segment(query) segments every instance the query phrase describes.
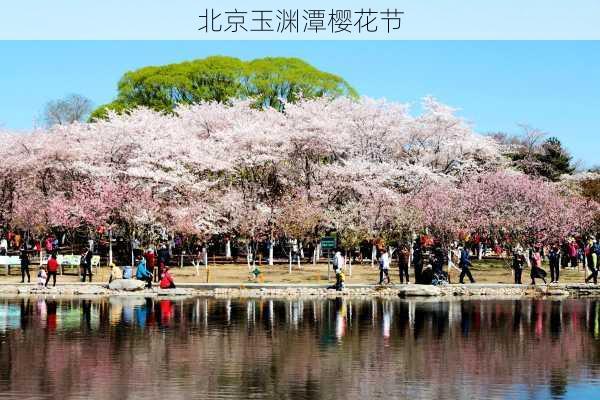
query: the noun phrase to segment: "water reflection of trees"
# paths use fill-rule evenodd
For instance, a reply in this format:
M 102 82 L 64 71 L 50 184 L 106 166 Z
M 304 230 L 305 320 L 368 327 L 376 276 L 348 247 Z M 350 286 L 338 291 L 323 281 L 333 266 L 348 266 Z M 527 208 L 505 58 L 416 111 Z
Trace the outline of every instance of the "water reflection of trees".
M 591 381 L 600 378 L 600 302 L 595 300 L 542 301 L 535 300 L 423 302 L 384 300 L 222 300 L 202 298 L 186 300 L 128 298 L 95 300 L 40 300 L 25 298 L 0 301 L 0 391 L 9 394 L 40 394 L 60 398 L 92 395 L 105 398 L 150 397 L 164 396 L 187 398 L 192 391 L 205 397 L 360 398 L 383 396 L 425 398 L 482 398 L 505 397 L 520 391 L 533 393 L 542 389 L 555 398 L 564 396 L 570 383 Z

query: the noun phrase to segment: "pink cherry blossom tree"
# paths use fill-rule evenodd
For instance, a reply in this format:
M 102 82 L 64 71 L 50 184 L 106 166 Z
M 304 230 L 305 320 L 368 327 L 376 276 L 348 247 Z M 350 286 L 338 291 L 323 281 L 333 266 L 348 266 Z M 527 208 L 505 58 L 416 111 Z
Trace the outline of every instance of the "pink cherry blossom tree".
M 0 217 L 7 225 L 41 233 L 51 226 L 71 230 L 106 226 L 150 242 L 149 232 L 156 230 L 195 236 L 206 242 L 216 234 L 239 239 L 253 256 L 258 242 L 269 241 L 270 263 L 275 240 L 289 238 L 316 244 L 325 231 L 337 229 L 340 242 L 348 249 L 363 241 L 383 240 L 388 245 L 410 239 L 413 233 L 428 231 L 446 244 L 473 233 L 506 241 L 556 241 L 573 232 L 587 233 L 599 207 L 594 201 L 583 199 L 564 185 L 533 179 L 510 170 L 510 163 L 502 154 L 503 149 L 491 138 L 477 134 L 456 110 L 427 97 L 419 115 L 413 115 L 408 105 L 372 99 L 320 98 L 285 105 L 285 112 L 250 107 L 251 101 L 234 101 L 229 104 L 203 103 L 179 107 L 174 115 L 165 115 L 141 108 L 94 123 L 75 123 L 27 133 L 0 133 Z

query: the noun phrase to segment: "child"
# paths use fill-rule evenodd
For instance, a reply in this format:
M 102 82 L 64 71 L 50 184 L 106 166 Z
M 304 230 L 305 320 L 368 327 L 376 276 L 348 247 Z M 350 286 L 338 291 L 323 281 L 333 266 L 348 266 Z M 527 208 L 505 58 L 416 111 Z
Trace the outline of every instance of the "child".
M 109 285 L 113 280 L 122 279 L 123 279 L 123 274 L 122 270 L 113 263 L 110 264 L 111 270 L 109 280 Z
M 47 274 L 44 266 L 41 266 L 39 272 L 38 270 L 37 278 L 37 282 L 39 287 L 43 287 L 45 284 L 47 278 Z

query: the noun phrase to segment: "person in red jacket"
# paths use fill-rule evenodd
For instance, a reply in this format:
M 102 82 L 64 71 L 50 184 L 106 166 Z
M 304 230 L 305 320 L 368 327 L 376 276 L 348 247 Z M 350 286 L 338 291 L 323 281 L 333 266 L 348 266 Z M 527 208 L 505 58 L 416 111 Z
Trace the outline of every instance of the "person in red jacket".
M 169 271 L 169 267 L 165 267 L 165 268 L 160 281 L 160 288 L 163 289 L 170 289 L 175 288 L 175 286 L 173 278 Z
M 56 254 L 52 254 L 50 258 L 47 263 L 47 276 L 45 284 L 45 287 L 48 287 L 48 285 L 51 275 L 53 278 L 53 286 L 56 286 L 56 279 L 57 273 L 60 267 L 60 263 L 58 262 L 56 258 Z
M 144 257 L 146 260 L 146 265 L 148 270 L 153 274 L 155 278 L 155 282 L 159 282 L 160 271 L 155 272 L 154 270 L 156 266 L 156 256 L 153 249 L 151 248 L 150 248 L 145 252 Z

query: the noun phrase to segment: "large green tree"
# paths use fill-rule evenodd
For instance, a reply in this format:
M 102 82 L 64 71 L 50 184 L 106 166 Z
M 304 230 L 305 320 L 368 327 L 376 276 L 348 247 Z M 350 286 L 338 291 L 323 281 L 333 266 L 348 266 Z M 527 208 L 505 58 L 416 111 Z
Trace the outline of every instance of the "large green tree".
M 572 164 L 572 157 L 569 153 L 563 146 L 559 139 L 555 137 L 551 137 L 542 144 L 542 150 L 538 157 L 539 162 L 542 166 L 539 174 L 551 180 L 555 181 L 559 180 L 562 175 L 567 174 L 571 174 L 575 171 L 575 167 Z
M 213 101 L 224 102 L 233 98 L 256 98 L 256 106 L 282 108 L 283 101 L 294 102 L 301 97 L 312 98 L 325 95 L 336 96 L 342 95 L 355 97 L 358 93 L 344 79 L 336 75 L 322 71 L 297 58 L 265 58 L 248 61 L 243 61 L 234 57 L 214 56 L 203 59 L 161 66 L 149 66 L 125 73 L 118 84 L 118 95 L 114 101 L 98 108 L 91 114 L 91 119 L 103 118 L 109 109 L 119 112 L 140 106 L 145 106 L 160 111 L 170 112 L 179 104 L 189 104 L 204 101 Z
M 563 146 L 559 139 L 555 137 L 550 137 L 539 144 L 532 141 L 527 137 L 511 147 L 512 150 L 508 154 L 516 167 L 526 173 L 531 175 L 544 177 L 552 181 L 558 181 L 563 174 L 571 174 L 576 170 L 572 163 L 572 157 L 569 153 Z

